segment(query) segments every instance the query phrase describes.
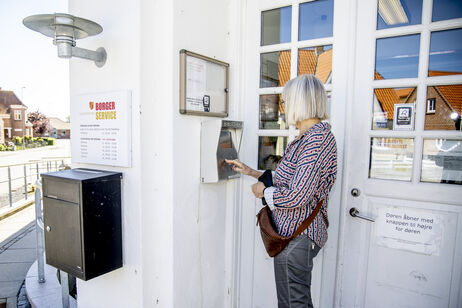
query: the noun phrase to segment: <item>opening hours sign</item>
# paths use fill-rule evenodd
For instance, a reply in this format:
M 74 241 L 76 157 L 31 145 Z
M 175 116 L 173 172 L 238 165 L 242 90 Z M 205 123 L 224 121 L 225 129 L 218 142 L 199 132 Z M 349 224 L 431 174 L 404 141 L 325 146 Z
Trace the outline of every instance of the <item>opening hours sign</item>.
M 80 95 L 73 97 L 71 104 L 71 110 L 72 118 L 71 122 L 72 142 L 72 158 L 74 162 L 125 167 L 131 167 L 131 91 L 110 91 L 112 92 L 97 93 Z

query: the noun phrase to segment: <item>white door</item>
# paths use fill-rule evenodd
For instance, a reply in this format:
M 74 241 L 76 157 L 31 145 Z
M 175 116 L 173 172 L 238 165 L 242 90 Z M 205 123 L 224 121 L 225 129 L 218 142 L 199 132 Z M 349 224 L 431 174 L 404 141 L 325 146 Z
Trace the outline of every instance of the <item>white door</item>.
M 462 307 L 461 279 L 462 275 L 462 139 L 460 120 L 462 105 L 462 1 L 428 0 L 421 1 L 401 0 L 357 0 L 356 5 L 356 38 L 352 76 L 352 98 L 349 102 L 347 121 L 345 176 L 342 203 L 342 222 L 335 307 L 384 307 L 455 308 Z

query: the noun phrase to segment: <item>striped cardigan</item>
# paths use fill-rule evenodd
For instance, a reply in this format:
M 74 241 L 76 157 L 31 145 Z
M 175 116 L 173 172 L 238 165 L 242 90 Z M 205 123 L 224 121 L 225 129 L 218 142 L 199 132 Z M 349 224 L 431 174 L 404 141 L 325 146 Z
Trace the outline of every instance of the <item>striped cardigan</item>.
M 321 198 L 325 200 L 320 212 L 305 232 L 318 246 L 323 247 L 327 239 L 328 220 L 327 215 L 327 204 L 329 193 L 336 179 L 337 167 L 337 155 L 336 142 L 328 123 L 322 122 L 313 126 L 307 131 L 288 145 L 274 175 L 273 186 L 265 190 L 265 198 L 272 211 L 273 219 L 280 235 L 289 236 L 293 234 L 296 229 L 310 214 Z

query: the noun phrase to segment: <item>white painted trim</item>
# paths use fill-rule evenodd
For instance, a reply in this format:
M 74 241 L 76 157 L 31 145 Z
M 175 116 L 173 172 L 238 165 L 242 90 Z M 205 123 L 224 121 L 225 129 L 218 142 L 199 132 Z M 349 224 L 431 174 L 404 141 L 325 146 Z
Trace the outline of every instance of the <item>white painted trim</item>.
M 289 51 L 292 45 L 289 41 L 289 43 L 276 44 L 261 46 L 260 45 L 259 52 L 261 54 L 273 52 L 284 51 Z
M 352 105 L 354 100 L 355 78 L 355 70 L 357 58 L 356 49 L 357 25 L 357 16 L 358 0 L 352 0 L 348 1 L 342 1 L 342 18 L 347 26 L 345 29 L 338 29 L 343 33 L 337 33 L 334 29 L 334 36 L 337 40 L 338 34 L 346 34 L 344 39 L 347 47 L 344 53 L 345 55 L 343 61 L 346 68 L 343 72 L 345 83 L 344 89 L 345 95 L 341 98 L 345 100 L 343 124 L 339 126 L 339 131 L 343 133 L 342 144 L 343 157 L 339 156 L 338 161 L 341 168 L 338 168 L 339 173 L 338 178 L 340 180 L 339 217 L 338 238 L 336 263 L 335 287 L 332 308 L 338 308 L 343 307 L 342 298 L 343 300 L 343 290 L 344 268 L 343 263 L 345 252 L 346 241 L 345 232 L 347 221 L 347 196 L 349 189 L 348 177 L 349 171 L 348 162 L 350 158 L 351 154 L 348 147 L 348 140 L 351 140 L 351 128 L 352 122 L 346 119 L 353 119 L 352 114 Z M 334 12 L 341 15 L 339 1 L 336 1 Z M 336 76 L 341 73 L 333 71 L 333 82 L 337 83 Z M 336 16 L 335 21 L 339 20 L 341 16 Z M 334 58 L 336 54 L 334 45 Z
M 321 38 L 309 40 L 299 41 L 298 40 L 295 44 L 296 48 L 300 49 L 301 48 L 305 48 L 312 47 L 329 45 L 333 45 L 334 41 L 334 38 L 332 37 L 328 37 L 324 38 Z

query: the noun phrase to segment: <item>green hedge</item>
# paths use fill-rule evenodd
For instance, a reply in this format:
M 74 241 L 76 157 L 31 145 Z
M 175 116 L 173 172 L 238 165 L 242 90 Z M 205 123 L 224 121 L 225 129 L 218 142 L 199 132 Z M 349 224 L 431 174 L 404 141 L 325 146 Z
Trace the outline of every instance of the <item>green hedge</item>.
M 24 137 L 24 140 L 27 148 L 35 147 L 48 146 L 52 146 L 56 144 L 56 139 L 51 137 Z M 22 149 L 22 141 L 23 141 L 21 137 L 14 137 L 11 142 L 7 142 L 6 144 L 0 144 L 0 151 L 12 151 L 14 144 L 18 146 L 17 150 Z

